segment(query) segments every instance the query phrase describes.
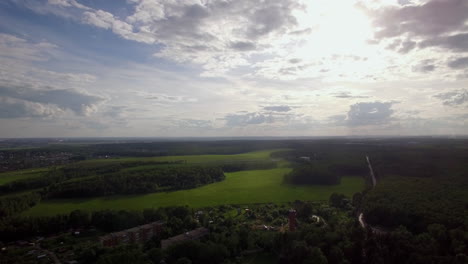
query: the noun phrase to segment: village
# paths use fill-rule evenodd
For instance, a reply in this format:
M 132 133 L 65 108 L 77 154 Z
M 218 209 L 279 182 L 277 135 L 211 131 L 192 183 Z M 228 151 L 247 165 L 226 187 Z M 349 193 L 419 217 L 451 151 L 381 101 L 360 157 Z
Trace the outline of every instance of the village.
M 91 248 L 103 250 L 133 245 L 138 247 L 150 245 L 155 246 L 164 251 L 178 244 L 188 241 L 210 239 L 210 233 L 216 233 L 238 224 L 249 229 L 253 232 L 271 232 L 276 233 L 293 232 L 300 227 L 300 222 L 297 217 L 297 211 L 287 204 L 282 205 L 266 204 L 253 206 L 224 206 L 194 210 L 191 216 L 196 224 L 196 228 L 190 229 L 185 228 L 184 232 L 176 234 L 170 234 L 172 216 L 169 220 L 160 220 L 115 232 L 105 233 L 93 227 L 71 229 L 67 232 L 44 237 L 38 236 L 25 240 L 20 240 L 1 245 L 1 254 L 21 253 L 29 263 L 62 263 L 71 264 L 82 263 L 82 257 L 75 252 L 84 252 Z M 324 218 L 311 213 L 308 219 L 308 223 L 315 223 L 319 226 L 326 225 Z M 244 254 L 251 254 L 264 250 L 259 248 L 244 250 Z M 328 206 L 322 206 L 320 210 L 330 210 Z M 304 213 L 302 207 L 300 214 Z

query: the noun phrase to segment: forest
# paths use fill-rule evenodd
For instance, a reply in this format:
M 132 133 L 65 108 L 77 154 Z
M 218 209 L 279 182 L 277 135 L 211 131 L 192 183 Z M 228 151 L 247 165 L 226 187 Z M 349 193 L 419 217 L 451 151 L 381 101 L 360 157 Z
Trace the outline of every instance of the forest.
M 123 194 L 134 194 L 164 191 L 170 191 L 193 188 L 202 185 L 224 180 L 225 176 L 221 168 L 216 167 L 186 166 L 161 168 L 143 171 L 138 171 L 134 172 L 130 171 L 122 172 L 99 176 L 90 177 L 61 183 L 49 188 L 47 196 L 51 198 L 70 198 L 100 196 Z

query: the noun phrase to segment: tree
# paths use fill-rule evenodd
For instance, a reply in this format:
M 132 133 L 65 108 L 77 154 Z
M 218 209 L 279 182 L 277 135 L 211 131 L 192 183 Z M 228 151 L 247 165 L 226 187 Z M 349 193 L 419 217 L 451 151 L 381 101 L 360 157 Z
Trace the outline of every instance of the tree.
M 176 264 L 192 264 L 192 261 L 189 259 L 185 257 L 181 257 L 183 258 L 179 258 L 176 262 Z
M 330 205 L 334 207 L 341 208 L 344 206 L 344 200 L 346 197 L 345 195 L 336 193 L 333 193 L 330 197 L 329 201 Z
M 304 264 L 328 264 L 328 260 L 327 259 L 319 247 L 313 247 L 310 252 L 310 256 L 305 259 Z

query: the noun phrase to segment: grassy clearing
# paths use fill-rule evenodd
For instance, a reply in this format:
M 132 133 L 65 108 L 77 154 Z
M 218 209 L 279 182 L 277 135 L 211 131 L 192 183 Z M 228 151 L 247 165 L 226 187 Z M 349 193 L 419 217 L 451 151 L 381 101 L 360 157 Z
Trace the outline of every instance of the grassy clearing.
M 176 161 L 180 161 L 182 160 L 188 163 L 211 163 L 218 162 L 241 161 L 247 161 L 265 160 L 270 159 L 270 154 L 273 152 L 285 150 L 286 149 L 276 149 L 272 150 L 267 150 L 244 153 L 240 154 L 224 155 L 196 155 L 174 156 L 143 157 L 118 158 L 104 159 L 88 160 L 76 163 L 82 165 L 92 165 L 98 163 L 111 163 L 134 162 L 153 162 Z
M 39 177 L 45 175 L 43 174 L 49 170 L 50 169 L 44 168 L 38 168 L 34 169 L 31 169 L 15 171 L 0 173 L 0 185 L 3 185 L 13 181 L 20 180 L 28 178 L 34 178 Z
M 207 185 L 194 189 L 162 193 L 155 193 L 143 195 L 125 196 L 116 196 L 87 199 L 71 199 L 43 201 L 38 205 L 23 213 L 23 215 L 36 216 L 52 215 L 66 213 L 76 209 L 89 210 L 101 210 L 106 209 L 121 210 L 140 210 L 147 208 L 180 205 L 188 205 L 195 208 L 225 204 L 246 204 L 271 202 L 276 203 L 282 203 L 297 200 L 295 199 L 316 201 L 328 199 L 332 192 L 337 192 L 350 196 L 364 188 L 364 180 L 360 177 L 343 177 L 340 185 L 326 186 L 295 186 L 283 184 L 283 175 L 291 170 L 287 168 L 275 168 L 277 169 L 244 171 L 232 173 L 226 173 L 226 180 L 220 182 Z M 265 156 L 269 151 L 261 155 L 257 152 L 256 156 Z

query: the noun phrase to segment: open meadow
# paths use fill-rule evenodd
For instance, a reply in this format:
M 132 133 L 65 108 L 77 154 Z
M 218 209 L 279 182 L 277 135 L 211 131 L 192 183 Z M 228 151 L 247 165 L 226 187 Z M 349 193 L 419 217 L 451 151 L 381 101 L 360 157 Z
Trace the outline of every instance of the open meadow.
M 106 209 L 121 210 L 141 210 L 145 208 L 150 208 L 179 205 L 188 205 L 192 207 L 202 207 L 226 204 L 280 203 L 298 200 L 320 201 L 327 200 L 331 194 L 335 192 L 344 194 L 351 197 L 356 192 L 361 191 L 364 187 L 364 180 L 360 177 L 343 177 L 339 185 L 296 186 L 283 184 L 283 177 L 285 173 L 289 172 L 291 168 L 275 168 L 277 169 L 244 171 L 227 173 L 224 181 L 203 186 L 195 189 L 156 193 L 141 195 L 103 197 L 88 199 L 75 199 L 45 200 L 38 205 L 24 212 L 23 215 L 32 216 L 46 216 L 67 213 L 77 209 L 94 211 Z

